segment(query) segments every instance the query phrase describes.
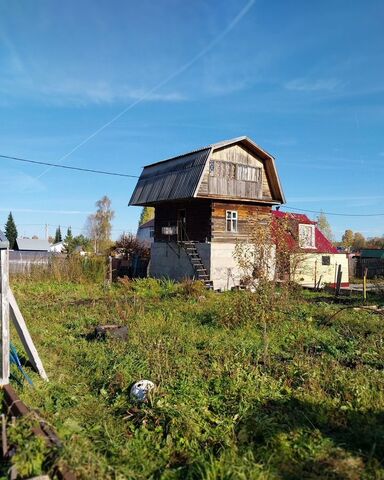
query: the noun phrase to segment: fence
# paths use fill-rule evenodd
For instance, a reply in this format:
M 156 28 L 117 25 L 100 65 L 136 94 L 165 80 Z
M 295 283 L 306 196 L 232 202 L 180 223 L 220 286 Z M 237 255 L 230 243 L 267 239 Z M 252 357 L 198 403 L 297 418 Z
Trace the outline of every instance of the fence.
M 367 267 L 367 278 L 371 279 L 378 277 L 384 277 L 384 260 L 376 258 L 364 258 L 358 257 L 356 265 L 356 277 L 361 279 L 364 275 L 364 271 Z
M 30 273 L 32 267 L 35 266 L 48 267 L 50 260 L 53 256 L 62 256 L 59 254 L 53 254 L 49 252 L 11 251 L 9 251 L 9 270 L 10 274 L 23 274 Z

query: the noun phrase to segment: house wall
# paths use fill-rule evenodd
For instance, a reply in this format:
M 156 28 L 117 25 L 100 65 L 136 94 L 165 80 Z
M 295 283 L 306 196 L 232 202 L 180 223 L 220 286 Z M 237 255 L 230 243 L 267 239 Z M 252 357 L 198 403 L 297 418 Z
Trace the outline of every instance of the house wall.
M 238 145 L 233 145 L 213 151 L 211 157 L 210 161 L 222 161 L 234 164 L 241 164 L 261 169 L 261 182 L 255 182 L 237 180 L 232 178 L 220 177 L 210 175 L 210 162 L 206 163 L 197 196 L 228 199 L 233 199 L 256 200 L 273 201 L 271 191 L 263 161 L 255 155 L 242 146 Z
M 223 243 L 211 243 L 211 255 L 210 278 L 213 282 L 214 289 L 229 290 L 233 287 L 240 285 L 242 279 L 252 275 L 252 271 L 245 271 L 240 268 L 235 254 L 236 246 L 239 244 L 235 242 L 229 242 Z M 268 267 L 268 273 L 270 280 L 273 280 L 275 273 L 275 260 L 276 252 L 274 247 L 272 248 Z M 244 251 L 248 249 L 248 251 L 252 250 L 255 246 L 245 243 L 244 246 Z
M 153 236 L 151 236 L 151 232 L 155 231 L 153 226 L 149 226 L 151 227 L 139 227 L 137 231 L 137 236 L 136 234 L 137 239 L 144 242 L 151 243 L 153 242 Z
M 212 204 L 212 231 L 211 240 L 214 242 L 226 242 L 233 243 L 237 241 L 246 239 L 252 227 L 251 223 L 252 219 L 269 219 L 271 214 L 271 206 L 257 205 L 245 203 L 232 202 L 214 201 Z M 238 232 L 226 232 L 226 214 L 227 210 L 238 211 Z
M 341 283 L 346 286 L 349 284 L 349 267 L 348 256 L 344 254 L 314 253 L 303 253 L 298 257 L 296 271 L 293 280 L 304 286 L 314 287 L 321 277 L 321 286 L 328 284 L 334 284 L 336 281 L 336 272 L 339 265 L 341 265 L 342 275 Z M 330 256 L 330 265 L 322 265 L 322 256 Z
M 185 208 L 186 214 L 187 237 L 191 240 L 202 242 L 210 241 L 211 235 L 211 200 L 193 199 L 195 200 L 180 202 L 166 202 L 155 205 L 155 219 L 154 242 L 169 241 L 177 241 L 177 235 L 170 236 L 162 234 L 162 227 L 177 226 L 178 211 Z
M 151 257 L 149 269 L 149 275 L 158 278 L 169 278 L 176 281 L 180 281 L 186 278 L 195 278 L 195 271 L 184 249 L 175 242 L 154 242 L 151 246 Z M 210 269 L 211 245 L 208 243 L 201 243 L 196 245 L 199 253 L 204 265 L 210 274 Z

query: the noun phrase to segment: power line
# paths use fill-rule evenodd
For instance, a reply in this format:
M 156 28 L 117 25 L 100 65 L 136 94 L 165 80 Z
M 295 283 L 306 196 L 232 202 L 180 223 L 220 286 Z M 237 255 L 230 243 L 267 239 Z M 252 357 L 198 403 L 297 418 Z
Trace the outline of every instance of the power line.
M 235 15 L 226 27 L 222 29 L 220 33 L 202 48 L 199 52 L 173 72 L 153 87 L 148 90 L 141 96 L 135 100 L 117 114 L 110 120 L 97 129 L 73 148 L 66 154 L 59 158 L 58 162 L 61 163 L 81 147 L 116 121 L 137 105 L 141 103 L 149 98 L 160 89 L 174 79 L 179 76 L 191 67 L 200 59 L 210 52 L 242 19 L 252 7 L 256 0 L 249 0 L 245 6 Z M 49 168 L 36 177 L 38 179 L 47 173 L 51 169 Z
M 5 155 L 0 154 L 0 158 L 1 158 L 39 165 L 44 165 L 56 168 L 63 168 L 63 169 L 79 171 L 88 173 L 92 173 L 130 178 L 140 178 L 140 176 L 122 173 L 118 172 L 114 172 L 92 169 L 83 168 L 64 165 L 48 162 L 38 161 L 24 158 Z M 286 206 L 282 205 L 281 208 L 284 209 L 289 209 L 295 211 L 299 211 L 309 213 L 319 214 L 323 213 L 323 214 L 332 216 L 355 217 L 367 217 L 384 216 L 384 213 L 360 214 L 351 213 L 329 212 L 321 210 L 315 210 L 305 209 L 294 207 L 287 205 Z M 157 177 L 171 173 L 169 172 L 165 173 L 156 175 Z M 191 166 L 186 168 L 192 168 Z
M 0 155 L 0 158 L 8 159 L 32 164 L 43 165 L 51 167 L 60 168 L 71 170 L 75 170 L 89 173 L 93 173 L 106 175 L 123 177 L 134 178 L 139 178 L 139 176 L 116 172 L 105 171 L 92 169 L 83 168 L 70 166 L 54 163 L 39 161 L 23 158 L 4 155 Z
M 356 217 L 369 217 L 380 216 L 384 216 L 384 213 L 363 214 L 352 214 L 346 213 L 328 212 L 321 210 L 320 211 L 304 209 L 294 207 L 290 207 L 289 205 L 285 206 L 281 206 L 282 209 L 288 208 L 292 210 L 305 212 L 310 213 L 322 214 L 329 215 L 337 216 Z

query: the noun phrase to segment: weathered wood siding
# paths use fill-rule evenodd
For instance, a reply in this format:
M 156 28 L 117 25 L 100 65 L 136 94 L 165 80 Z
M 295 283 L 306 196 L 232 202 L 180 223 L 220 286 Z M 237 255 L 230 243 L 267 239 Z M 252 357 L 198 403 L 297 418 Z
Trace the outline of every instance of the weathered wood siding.
M 178 210 L 185 209 L 186 217 L 186 228 L 188 239 L 201 242 L 209 241 L 211 236 L 211 200 L 195 199 L 191 201 L 177 202 L 167 202 L 161 203 L 155 206 L 154 241 L 177 241 L 176 235 L 170 237 L 162 234 L 162 227 L 177 226 L 178 214 Z
M 226 162 L 231 164 L 249 166 L 260 170 L 260 182 L 240 180 L 226 176 L 210 175 L 210 162 L 208 162 L 204 169 L 203 176 L 198 192 L 197 197 L 203 197 L 222 198 L 233 199 L 273 201 L 270 187 L 263 161 L 238 144 L 212 152 L 211 161 Z
M 229 202 L 221 202 L 217 201 L 212 203 L 212 229 L 211 240 L 215 241 L 234 242 L 241 239 L 245 239 L 249 233 L 250 221 L 255 218 L 268 218 L 271 214 L 271 206 L 255 205 L 245 203 Z M 238 232 L 226 232 L 226 213 L 228 210 L 233 211 L 237 211 L 238 215 Z

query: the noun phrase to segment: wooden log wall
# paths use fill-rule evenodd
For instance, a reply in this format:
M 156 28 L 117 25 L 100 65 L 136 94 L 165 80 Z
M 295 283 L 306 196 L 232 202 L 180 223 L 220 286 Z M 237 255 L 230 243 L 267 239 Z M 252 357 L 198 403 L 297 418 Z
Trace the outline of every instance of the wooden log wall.
M 216 242 L 234 242 L 245 239 L 248 235 L 251 221 L 256 218 L 269 218 L 271 214 L 271 207 L 269 206 L 251 204 L 235 202 L 221 202 L 217 201 L 212 203 L 212 231 L 211 240 Z M 237 211 L 238 215 L 238 232 L 226 232 L 226 213 L 228 210 L 233 211 Z
M 224 148 L 213 152 L 211 159 L 212 161 L 229 162 L 233 164 L 245 165 L 261 169 L 261 186 L 255 182 L 245 181 L 241 181 L 233 179 L 210 176 L 210 166 L 208 161 L 203 174 L 203 178 L 198 192 L 198 196 L 204 197 L 236 199 L 273 201 L 270 187 L 263 161 L 239 145 Z

